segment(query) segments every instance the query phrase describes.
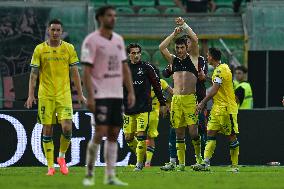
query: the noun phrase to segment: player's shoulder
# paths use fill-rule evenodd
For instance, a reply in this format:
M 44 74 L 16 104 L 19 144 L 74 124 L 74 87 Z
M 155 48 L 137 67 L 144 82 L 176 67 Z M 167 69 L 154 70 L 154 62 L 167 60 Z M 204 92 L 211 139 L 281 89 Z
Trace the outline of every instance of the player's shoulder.
M 85 37 L 84 41 L 85 43 L 88 42 L 93 41 L 91 42 L 96 42 L 97 40 L 100 36 L 98 30 L 97 30 L 95 31 L 94 31 L 90 33 Z
M 35 50 L 40 50 L 47 46 L 46 41 L 45 41 L 41 43 L 37 45 L 36 44 Z
M 154 65 L 149 62 L 146 61 L 142 61 L 142 66 L 143 64 L 146 69 L 151 69 L 155 70 L 156 68 Z
M 205 58 L 203 56 L 199 56 L 198 59 L 200 61 L 205 61 Z
M 112 33 L 112 34 L 114 38 L 121 40 L 123 40 L 123 37 L 119 34 L 115 32 Z
M 219 67 L 218 65 L 214 71 L 214 73 L 219 74 L 227 72 L 227 70 L 230 70 L 227 64 L 223 63 L 219 65 Z
M 160 79 L 160 82 L 163 88 L 167 87 L 168 85 L 167 81 L 163 80 L 165 79 Z
M 221 70 L 230 70 L 229 66 L 227 64 L 223 63 L 219 66 Z
M 68 48 L 72 48 L 70 49 L 74 48 L 74 45 L 65 41 L 62 41 L 62 45 L 67 47 Z

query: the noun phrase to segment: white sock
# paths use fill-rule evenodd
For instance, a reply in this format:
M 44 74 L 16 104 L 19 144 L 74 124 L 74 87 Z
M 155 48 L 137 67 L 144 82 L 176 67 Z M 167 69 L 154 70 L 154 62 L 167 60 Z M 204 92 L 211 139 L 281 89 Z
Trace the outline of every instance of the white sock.
M 64 158 L 65 158 L 65 153 L 59 152 L 59 156 L 57 157 Z
M 93 143 L 90 139 L 90 141 L 88 143 L 86 154 L 86 176 L 93 176 L 93 172 L 94 166 L 97 156 L 97 154 L 100 148 L 100 144 Z
M 115 165 L 117 161 L 117 148 L 118 150 L 117 142 L 111 142 L 107 140 L 106 139 L 104 146 L 104 156 L 106 164 L 105 171 L 106 176 L 109 177 L 114 177 L 115 175 Z

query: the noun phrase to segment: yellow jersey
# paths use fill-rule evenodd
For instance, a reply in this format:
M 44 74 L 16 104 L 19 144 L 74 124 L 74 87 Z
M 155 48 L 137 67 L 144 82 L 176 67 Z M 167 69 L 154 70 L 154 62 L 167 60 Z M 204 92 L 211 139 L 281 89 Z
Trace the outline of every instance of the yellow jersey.
M 152 104 L 152 111 L 155 110 L 159 109 L 160 107 L 160 103 L 159 103 L 158 99 L 155 94 L 153 88 L 151 88 L 151 92 Z M 160 78 L 161 87 L 163 91 L 167 90 L 169 86 L 167 82 L 165 80 L 161 79 Z
M 227 64 L 220 64 L 220 65 L 216 67 L 213 73 L 212 78 L 212 82 L 215 83 L 219 83 L 220 87 L 217 93 L 213 98 L 213 104 L 212 108 L 211 113 L 216 115 L 233 114 L 237 114 L 238 112 L 238 107 L 236 101 L 233 85 L 232 74 L 230 69 Z
M 78 64 L 79 60 L 76 52 L 73 45 L 63 41 L 62 40 L 58 47 L 52 47 L 47 44 L 47 42 L 44 42 L 36 46 L 32 58 L 31 63 L 31 67 L 35 67 L 39 68 L 39 88 L 38 97 L 41 98 L 48 99 L 52 98 L 58 99 L 71 98 L 70 82 L 69 67 Z

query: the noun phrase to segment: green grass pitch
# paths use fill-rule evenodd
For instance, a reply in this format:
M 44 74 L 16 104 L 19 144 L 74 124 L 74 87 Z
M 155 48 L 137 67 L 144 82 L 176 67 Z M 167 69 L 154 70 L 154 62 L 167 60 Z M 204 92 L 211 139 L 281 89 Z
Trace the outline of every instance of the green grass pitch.
M 276 167 L 254 166 L 240 167 L 240 173 L 230 173 L 226 171 L 228 167 L 215 166 L 211 168 L 211 172 L 194 172 L 187 166 L 185 172 L 161 172 L 159 167 L 144 168 L 142 172 L 133 172 L 131 167 L 118 167 L 117 170 L 118 177 L 122 180 L 129 183 L 128 187 L 107 186 L 103 185 L 103 180 L 104 168 L 100 167 L 96 167 L 96 184 L 92 187 L 82 187 L 82 180 L 84 176 L 85 168 L 83 167 L 69 167 L 70 173 L 66 176 L 61 175 L 57 167 L 56 174 L 52 177 L 45 176 L 47 169 L 46 167 L 16 167 L 0 168 L 0 189 L 54 189 L 70 189 L 93 188 L 103 189 L 108 188 L 112 189 L 116 188 L 143 189 L 224 189 L 284 189 L 284 167 Z

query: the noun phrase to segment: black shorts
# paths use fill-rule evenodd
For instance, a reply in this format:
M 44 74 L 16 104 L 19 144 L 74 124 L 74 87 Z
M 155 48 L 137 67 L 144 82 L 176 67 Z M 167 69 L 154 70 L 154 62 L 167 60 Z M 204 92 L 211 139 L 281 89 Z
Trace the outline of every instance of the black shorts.
M 123 123 L 123 113 L 124 109 L 123 104 L 123 100 L 121 99 L 114 99 L 108 98 L 110 99 L 97 99 L 95 100 L 96 104 L 95 111 L 95 121 L 97 126 L 102 125 L 107 125 L 111 126 L 122 127 Z

